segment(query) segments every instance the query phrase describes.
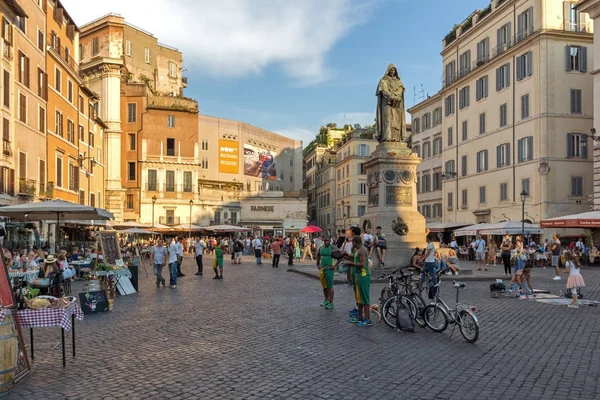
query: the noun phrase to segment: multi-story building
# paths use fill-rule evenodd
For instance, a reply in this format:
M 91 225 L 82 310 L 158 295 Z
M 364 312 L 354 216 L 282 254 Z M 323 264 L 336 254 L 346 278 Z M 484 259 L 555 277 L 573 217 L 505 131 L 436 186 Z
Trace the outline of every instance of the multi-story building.
M 318 214 L 317 188 L 316 177 L 318 169 L 318 161 L 322 158 L 324 153 L 328 150 L 328 146 L 319 145 L 305 149 L 303 157 L 304 161 L 303 163 L 304 179 L 303 187 L 307 192 L 308 197 L 307 206 L 307 214 L 310 225 L 318 225 L 317 212 Z
M 45 143 L 45 99 L 42 92 L 44 87 L 38 80 L 38 71 L 45 71 L 44 43 L 37 47 L 37 27 L 45 28 L 44 11 L 33 2 L 24 2 L 22 6 L 15 2 L 0 2 L 0 10 L 2 17 L 2 56 L 0 63 L 2 68 L 3 106 L 0 110 L 2 121 L 3 146 L 0 158 L 0 198 L 3 204 L 12 204 L 25 201 L 32 201 L 39 192 L 37 183 L 45 174 L 46 148 L 39 143 Z
M 336 147 L 335 184 L 335 223 L 337 233 L 342 233 L 351 225 L 360 225 L 362 216 L 366 213 L 367 203 L 367 176 L 363 165 L 367 161 L 377 144 L 374 133 L 370 130 L 358 129 L 348 133 Z
M 592 138 L 587 142 L 593 146 L 593 163 L 594 167 L 593 182 L 593 210 L 600 210 L 600 136 L 598 136 L 595 127 L 591 133 Z M 582 13 L 581 15 L 590 17 L 594 24 L 600 22 L 600 0 L 582 0 L 577 4 L 575 8 Z M 594 40 L 593 44 L 594 50 L 594 54 L 593 63 L 590 67 L 592 71 L 597 71 L 600 66 L 600 30 L 594 30 Z M 594 81 L 593 88 L 593 100 L 596 105 L 600 102 L 600 74 L 594 73 L 593 76 Z M 600 126 L 600 107 L 596 106 L 594 109 L 594 126 Z
M 316 225 L 322 229 L 325 234 L 331 236 L 336 232 L 336 209 L 335 205 L 336 185 L 336 167 L 337 157 L 334 149 L 327 149 L 316 162 L 316 176 L 315 180 L 316 190 Z
M 104 191 L 103 129 L 104 123 L 97 118 L 96 111 L 99 98 L 96 93 L 81 87 L 82 83 L 78 61 L 79 55 L 79 30 L 59 0 L 51 0 L 40 4 L 46 7 L 46 27 L 45 36 L 40 30 L 37 34 L 39 44 L 44 41 L 46 47 L 46 73 L 39 72 L 38 79 L 47 86 L 47 111 L 46 115 L 47 145 L 47 196 L 83 204 L 103 207 Z M 84 177 L 86 182 L 81 182 Z
M 442 181 L 445 177 L 443 169 L 442 154 L 443 149 L 442 126 L 442 96 L 438 93 L 408 110 L 412 116 L 412 132 L 411 139 L 412 151 L 418 154 L 423 159 L 417 170 L 417 181 L 418 209 L 425 218 L 428 223 L 441 221 L 443 213 Z
M 530 222 L 589 209 L 588 198 L 592 188 L 592 170 L 585 133 L 592 127 L 592 80 L 588 58 L 592 57 L 592 26 L 585 16 L 574 8 L 575 3 L 555 0 L 493 0 L 489 7 L 475 12 L 447 35 L 443 42 L 443 87 L 439 94 L 443 98 L 442 121 L 444 221 L 475 222 L 497 222 L 501 220 L 521 220 L 521 192 L 525 198 L 525 219 Z M 412 110 L 425 108 L 419 104 Z
M 242 219 L 240 198 L 254 192 L 299 191 L 301 187 L 302 143 L 244 123 L 200 115 L 197 102 L 182 95 L 188 81 L 182 75 L 183 67 L 182 54 L 176 49 L 159 43 L 153 35 L 128 23 L 120 15 L 110 14 L 83 26 L 81 39 L 82 69 L 86 86 L 99 93 L 102 100 L 98 111 L 106 122 L 107 164 L 106 198 L 107 208 L 114 213 L 117 220 L 134 220 L 149 224 L 182 225 L 191 223 L 199 225 L 220 224 L 239 224 Z
M 115 214 L 115 220 L 123 220 L 126 214 L 130 218 L 141 213 L 141 205 L 144 201 L 140 195 L 142 183 L 142 146 L 144 138 L 156 138 L 158 127 L 168 127 L 167 133 L 178 132 L 174 137 L 169 137 L 170 145 L 178 136 L 181 141 L 185 136 L 184 157 L 193 158 L 194 146 L 187 146 L 188 138 L 197 136 L 197 124 L 188 122 L 197 114 L 197 102 L 182 97 L 185 79 L 182 75 L 182 56 L 180 52 L 167 46 L 161 45 L 153 35 L 128 23 L 119 15 L 110 14 L 82 26 L 79 50 L 81 57 L 81 67 L 84 83 L 89 89 L 99 93 L 102 100 L 97 110 L 107 127 L 105 134 L 107 171 L 106 176 L 106 208 Z M 167 157 L 166 143 L 148 145 L 148 153 L 158 157 L 162 154 Z M 174 125 L 176 118 L 179 125 Z M 169 147 L 168 152 L 175 151 Z

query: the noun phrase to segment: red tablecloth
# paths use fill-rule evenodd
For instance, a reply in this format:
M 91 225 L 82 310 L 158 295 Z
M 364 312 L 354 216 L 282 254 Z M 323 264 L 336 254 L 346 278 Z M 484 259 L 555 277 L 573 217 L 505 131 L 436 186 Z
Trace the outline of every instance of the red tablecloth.
M 36 328 L 45 327 L 60 326 L 66 330 L 71 330 L 71 317 L 74 313 L 76 319 L 83 320 L 84 315 L 77 302 L 72 302 L 68 307 L 62 308 L 49 308 L 36 310 L 30 309 L 19 310 L 17 313 L 20 325 L 23 328 Z

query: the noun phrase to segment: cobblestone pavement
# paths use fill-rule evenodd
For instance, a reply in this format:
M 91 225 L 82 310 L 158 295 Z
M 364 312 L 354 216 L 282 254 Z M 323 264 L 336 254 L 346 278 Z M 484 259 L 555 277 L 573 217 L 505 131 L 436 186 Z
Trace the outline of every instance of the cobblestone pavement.
M 489 282 L 468 282 L 460 300 L 476 306 L 481 327 L 480 340 L 474 344 L 466 343 L 459 332 L 436 333 L 421 328 L 412 334 L 395 332 L 382 323 L 370 328 L 359 328 L 347 322 L 347 310 L 352 307 L 352 292 L 342 285 L 336 285 L 336 307 L 332 312 L 319 308 L 322 294 L 318 281 L 286 272 L 286 265 L 273 270 L 268 263 L 258 267 L 249 259 L 239 266 L 226 264 L 224 281 L 212 280 L 212 270 L 206 268 L 204 277 L 195 276 L 190 257 L 184 262 L 184 274 L 177 289 L 155 288 L 152 274 L 148 279 L 142 273 L 140 294 L 116 299 L 114 312 L 88 316 L 77 324 L 78 352 L 76 359 L 68 358 L 66 370 L 61 367 L 60 346 L 52 349 L 60 340 L 59 328 L 37 329 L 36 359 L 32 374 L 16 385 L 8 399 L 254 399 L 265 398 L 288 399 L 592 399 L 600 397 L 598 334 L 600 330 L 600 308 L 585 306 L 577 310 L 525 300 L 489 298 Z M 581 271 L 587 283 L 584 293 L 588 299 L 600 300 L 600 269 L 586 268 Z M 534 286 L 558 293 L 566 283 L 551 281 L 551 270 L 534 270 Z M 442 296 L 453 304 L 454 293 L 447 282 L 442 285 Z M 372 298 L 376 298 L 382 284 L 372 286 Z

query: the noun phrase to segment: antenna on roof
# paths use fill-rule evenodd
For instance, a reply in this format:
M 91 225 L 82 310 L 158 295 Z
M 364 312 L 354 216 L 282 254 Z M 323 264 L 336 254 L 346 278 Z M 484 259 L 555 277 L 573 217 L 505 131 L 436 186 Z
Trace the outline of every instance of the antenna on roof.
M 413 100 L 413 105 L 417 104 L 417 99 L 419 102 L 425 100 L 425 93 L 424 88 L 422 83 L 419 90 L 417 90 L 416 86 L 413 86 L 413 93 L 414 91 Z

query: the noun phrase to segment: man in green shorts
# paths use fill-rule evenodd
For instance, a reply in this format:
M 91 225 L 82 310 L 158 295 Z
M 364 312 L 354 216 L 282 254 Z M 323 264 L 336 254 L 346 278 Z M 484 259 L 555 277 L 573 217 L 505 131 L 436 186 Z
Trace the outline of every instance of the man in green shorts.
M 333 248 L 329 237 L 326 237 L 323 244 L 317 253 L 317 264 L 320 274 L 320 279 L 323 289 L 325 301 L 320 305 L 326 307 L 324 308 L 330 311 L 333 307 L 334 290 L 333 286 L 334 282 L 334 261 L 331 255 Z
M 371 277 L 368 259 L 368 253 L 365 247 L 362 246 L 362 240 L 360 236 L 354 236 L 352 240 L 353 248 L 355 249 L 354 256 L 354 260 L 347 262 L 347 265 L 355 268 L 355 290 L 356 300 L 358 307 L 358 315 L 356 324 L 360 327 L 373 326 L 370 317 L 370 281 Z

